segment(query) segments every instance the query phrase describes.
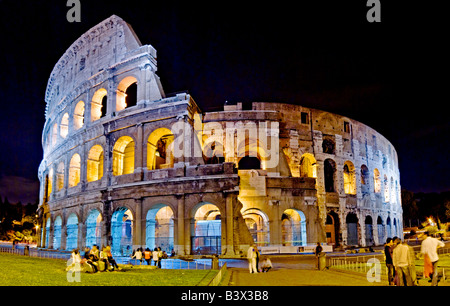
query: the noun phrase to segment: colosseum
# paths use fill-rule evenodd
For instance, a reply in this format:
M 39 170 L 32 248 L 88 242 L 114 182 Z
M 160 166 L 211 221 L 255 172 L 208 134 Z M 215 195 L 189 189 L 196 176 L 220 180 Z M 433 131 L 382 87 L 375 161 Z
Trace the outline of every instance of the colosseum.
M 256 243 L 264 253 L 290 253 L 309 252 L 318 241 L 329 249 L 383 244 L 387 237 L 400 236 L 402 232 L 402 211 L 400 197 L 400 180 L 396 150 L 389 141 L 370 127 L 349 118 L 328 112 L 292 104 L 255 102 L 249 108 L 241 103 L 225 104 L 222 111 L 203 113 L 189 93 L 166 95 L 158 76 L 156 50 L 150 45 L 142 45 L 130 25 L 114 14 L 88 31 L 73 43 L 55 65 L 49 79 L 45 95 L 46 106 L 45 123 L 42 134 L 43 158 L 39 168 L 40 190 L 39 214 L 41 233 L 38 245 L 43 248 L 67 250 L 95 245 L 110 245 L 117 256 L 126 256 L 139 247 L 160 248 L 184 256 L 219 254 L 224 257 L 235 257 L 245 253 L 249 245 Z

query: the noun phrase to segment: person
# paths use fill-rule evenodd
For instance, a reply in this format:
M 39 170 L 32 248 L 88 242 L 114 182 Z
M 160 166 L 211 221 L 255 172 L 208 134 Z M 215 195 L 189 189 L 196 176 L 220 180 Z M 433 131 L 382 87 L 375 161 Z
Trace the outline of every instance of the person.
M 416 258 L 414 249 L 407 244 L 405 245 L 408 247 L 410 255 L 411 264 L 409 267 L 412 284 L 413 286 L 417 286 L 418 285 L 417 276 L 415 265 L 415 258 Z M 407 238 L 409 242 L 411 234 L 405 234 L 405 241 Z
M 159 257 L 158 250 L 155 246 L 154 252 L 151 254 L 153 254 L 153 258 L 154 264 L 156 267 L 159 267 L 158 261 L 159 263 Z
M 267 272 L 272 268 L 272 264 L 270 259 L 266 256 L 267 257 L 264 257 L 262 262 L 261 264 L 262 272 Z
M 132 258 L 134 258 L 140 263 L 138 264 L 142 264 L 142 253 L 141 248 L 138 248 L 136 251 L 132 256 Z
M 163 258 L 163 253 L 160 247 L 158 247 L 158 268 L 162 268 L 161 267 L 162 262 L 161 262 Z
M 104 264 L 104 269 L 102 271 L 104 272 L 109 271 L 109 265 L 108 256 L 106 251 L 106 247 L 102 247 L 102 249 L 100 253 L 100 262 L 101 260 Z
M 79 272 L 81 269 L 81 257 L 79 253 L 78 249 L 74 249 L 71 254 L 71 257 L 68 263 L 70 262 L 71 263 L 67 265 L 66 270 L 67 271 Z
M 392 258 L 394 267 L 397 275 L 398 281 L 398 286 L 411 286 L 413 285 L 410 273 L 410 267 L 412 263 L 410 256 L 410 250 L 405 239 L 404 242 L 397 245 L 393 252 L 393 256 Z
M 255 244 L 256 260 L 256 271 L 260 272 L 259 266 L 260 258 L 260 254 L 257 246 Z
M 93 273 L 97 272 L 97 268 L 96 265 L 94 265 L 90 257 L 90 248 L 88 247 L 86 247 L 84 251 L 84 255 L 81 261 L 81 265 L 86 264 L 89 268 L 88 272 L 90 272 L 92 270 Z
M 438 276 L 437 265 L 439 258 L 437 253 L 437 249 L 440 247 L 444 247 L 446 245 L 442 242 L 437 239 L 432 237 L 431 238 L 428 231 L 427 230 L 424 234 L 425 239 L 422 242 L 421 249 L 421 253 L 425 256 L 423 257 L 428 256 L 430 261 L 432 265 L 433 272 L 431 275 L 432 286 L 437 286 L 438 282 Z
M 113 266 L 113 270 L 115 269 L 119 270 L 122 270 L 118 265 L 114 259 L 113 259 L 111 251 L 111 247 L 110 246 L 106 246 L 106 253 L 109 264 L 111 264 Z
M 315 249 L 315 255 L 316 259 L 317 269 L 319 269 L 319 255 L 322 251 L 323 249 L 320 243 L 321 242 L 317 242 L 317 245 Z
M 248 250 L 247 254 L 247 258 L 249 263 L 249 272 L 252 273 L 258 273 L 257 269 L 256 268 L 256 256 L 257 258 L 256 251 L 256 247 L 253 245 L 251 245 Z
M 147 265 L 151 265 L 152 252 L 151 252 L 149 248 L 145 248 L 147 249 L 144 252 L 144 258 L 147 263 Z
M 385 258 L 386 266 L 388 270 L 388 278 L 389 286 L 395 285 L 394 284 L 394 269 L 392 257 L 393 252 L 392 248 L 393 244 L 392 238 L 388 237 L 386 241 L 384 249 Z

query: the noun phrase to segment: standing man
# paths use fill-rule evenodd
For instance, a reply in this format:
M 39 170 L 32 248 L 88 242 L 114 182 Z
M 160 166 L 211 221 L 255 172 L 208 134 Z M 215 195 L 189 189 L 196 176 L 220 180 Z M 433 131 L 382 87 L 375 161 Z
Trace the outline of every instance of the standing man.
M 398 279 L 398 286 L 413 286 L 413 283 L 410 272 L 410 268 L 412 264 L 412 260 L 410 254 L 410 250 L 405 239 L 404 242 L 397 245 L 393 252 L 393 258 L 392 258 L 395 269 Z
M 256 253 L 256 249 L 255 245 L 250 245 L 250 246 L 247 253 L 247 257 L 249 264 L 249 272 L 252 273 L 258 273 L 257 269 L 256 268 L 256 259 L 257 255 Z
M 317 242 L 317 245 L 315 249 L 315 254 L 317 266 L 317 269 L 321 269 L 320 268 L 319 260 L 320 260 L 319 256 L 323 249 L 320 243 L 321 242 Z
M 395 285 L 394 284 L 394 267 L 392 258 L 393 252 L 392 248 L 393 244 L 393 240 L 389 237 L 386 241 L 384 249 L 386 266 L 388 270 L 388 276 L 389 286 Z
M 424 234 L 425 239 L 422 242 L 421 249 L 421 253 L 428 256 L 432 264 L 433 269 L 433 273 L 431 277 L 432 279 L 432 286 L 437 286 L 438 278 L 437 264 L 439 259 L 437 252 L 438 247 L 443 247 L 446 245 L 441 241 L 437 239 L 429 236 L 429 232 L 427 230 Z

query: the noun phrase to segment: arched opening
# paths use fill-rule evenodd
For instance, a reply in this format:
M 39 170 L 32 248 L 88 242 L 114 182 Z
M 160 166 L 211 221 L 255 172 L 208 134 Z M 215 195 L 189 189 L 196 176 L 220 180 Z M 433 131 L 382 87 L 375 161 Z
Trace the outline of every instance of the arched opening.
M 164 128 L 159 128 L 152 132 L 149 137 L 147 143 L 147 166 L 148 170 L 164 169 L 169 168 L 173 168 L 174 161 L 173 146 L 174 136 L 170 129 Z
M 347 245 L 358 245 L 359 238 L 358 237 L 358 219 L 355 213 L 349 213 L 346 218 L 347 228 Z
M 99 145 L 94 145 L 89 151 L 88 155 L 87 164 L 87 181 L 89 182 L 96 181 L 102 178 L 103 176 L 104 157 L 103 148 Z
M 391 221 L 390 217 L 388 217 L 386 223 L 386 230 L 387 238 L 393 238 L 391 228 Z
M 113 149 L 113 175 L 117 176 L 120 175 L 130 174 L 134 172 L 135 145 L 134 141 L 131 137 L 127 136 L 121 136 L 116 142 Z
M 116 94 L 117 99 L 116 102 L 116 111 L 120 111 L 127 108 L 137 105 L 137 79 L 133 77 L 129 76 L 123 79 L 119 84 Z
M 48 201 L 52 192 L 53 179 L 53 175 L 54 171 L 53 172 L 53 167 L 51 167 L 48 173 L 47 186 L 47 192 L 46 190 L 47 196 L 46 198 Z
M 283 212 L 282 217 L 282 242 L 283 246 L 306 246 L 307 242 L 306 223 L 306 218 L 303 212 L 299 210 L 295 209 L 288 209 Z
M 269 220 L 266 214 L 260 210 L 255 208 L 251 208 L 244 211 L 242 214 L 248 229 L 253 238 L 253 241 L 259 246 L 266 246 L 270 244 Z
M 309 177 L 316 178 L 317 176 L 317 167 L 316 160 L 313 155 L 309 153 L 304 153 L 306 154 L 303 154 L 300 160 L 300 177 Z
M 379 193 L 381 192 L 381 188 L 380 173 L 378 169 L 376 167 L 374 170 L 374 191 L 375 193 Z
M 241 158 L 238 163 L 238 169 L 241 170 L 261 169 L 261 162 L 257 157 L 245 156 Z
M 56 172 L 56 183 L 57 191 L 60 191 L 64 186 L 64 170 L 65 172 L 64 162 L 61 161 L 58 165 Z
M 73 118 L 74 122 L 74 130 L 78 130 L 79 129 L 84 125 L 84 121 L 85 105 L 83 101 L 79 101 L 76 106 L 74 112 Z
M 60 127 L 60 135 L 62 138 L 66 138 L 67 134 L 68 136 L 69 117 L 68 113 L 65 113 L 62 118 L 61 120 Z
M 336 167 L 336 163 L 331 159 L 326 159 L 324 162 L 324 170 L 325 190 L 327 192 L 336 192 L 335 183 Z
M 86 247 L 92 248 L 93 245 L 97 245 L 100 249 L 101 241 L 101 227 L 102 217 L 100 213 L 97 209 L 94 209 L 90 211 L 88 216 L 86 220 Z
M 369 176 L 370 178 L 369 170 L 366 165 L 362 165 L 361 168 L 361 190 L 363 194 L 368 194 L 369 192 Z
M 337 235 L 339 232 L 339 216 L 333 211 L 327 214 L 325 225 L 325 226 L 327 242 L 329 244 L 338 246 L 339 244 L 339 237 L 338 239 Z
M 397 227 L 397 219 L 394 218 L 393 225 L 393 235 L 396 236 L 400 236 L 401 238 L 401 235 L 399 235 Z
M 72 250 L 77 248 L 78 244 L 78 218 L 76 214 L 72 213 L 69 217 L 67 221 L 66 230 L 67 234 L 66 243 L 66 250 Z
M 60 249 L 61 245 L 61 241 L 62 225 L 62 220 L 61 216 L 57 216 L 55 219 L 53 227 L 53 249 Z M 46 231 L 49 232 L 49 231 L 50 230 Z
M 331 154 L 335 154 L 335 143 L 332 139 L 326 138 L 324 138 L 322 142 L 322 145 L 323 153 Z
M 45 224 L 45 247 L 49 248 L 49 241 L 51 224 L 51 219 L 52 218 L 48 217 Z
M 355 169 L 353 163 L 347 160 L 344 164 L 343 170 L 344 190 L 345 193 L 355 195 L 356 193 L 356 186 Z
M 119 256 L 127 256 L 131 255 L 132 251 L 133 224 L 133 216 L 131 211 L 125 207 L 121 207 L 116 210 L 113 214 L 111 220 L 111 250 L 114 255 Z
M 102 88 L 101 88 L 94 93 L 91 104 L 91 121 L 95 121 L 105 116 L 107 111 L 107 93 L 106 89 Z
M 58 137 L 58 127 L 57 123 L 55 123 L 52 128 L 51 137 L 51 146 L 54 147 L 56 145 Z
M 377 222 L 377 227 L 378 239 L 378 243 L 379 245 L 384 244 L 386 240 L 384 228 L 383 222 L 381 217 L 379 216 L 378 215 Z
M 150 250 L 154 250 L 156 247 L 160 247 L 162 251 L 166 251 L 169 255 L 174 248 L 174 215 L 172 210 L 169 206 L 162 204 L 156 205 L 147 212 L 146 221 L 146 245 Z
M 192 254 L 221 254 L 221 215 L 218 207 L 209 203 L 201 203 L 197 205 L 197 209 L 195 213 L 194 218 L 191 223 L 191 236 Z
M 373 224 L 372 217 L 370 216 L 366 216 L 365 221 L 365 240 L 366 246 L 372 246 L 374 245 L 373 232 Z
M 80 176 L 81 160 L 80 155 L 76 153 L 72 157 L 70 161 L 69 168 L 69 183 L 68 181 L 69 188 L 74 187 L 80 182 Z
M 384 175 L 384 200 L 385 202 L 389 202 L 390 200 L 390 195 L 389 184 L 388 179 L 386 175 Z

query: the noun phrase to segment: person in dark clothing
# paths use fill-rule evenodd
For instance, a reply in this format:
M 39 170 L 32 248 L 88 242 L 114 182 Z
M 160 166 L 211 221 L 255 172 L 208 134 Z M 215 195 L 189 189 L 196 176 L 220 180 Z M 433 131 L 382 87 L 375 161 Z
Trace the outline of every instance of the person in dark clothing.
M 321 242 L 317 242 L 317 245 L 315 249 L 315 253 L 317 266 L 317 269 L 319 269 L 319 256 L 323 249 L 320 243 Z
M 394 243 L 392 239 L 391 238 L 387 238 L 384 249 L 384 251 L 386 259 L 386 265 L 388 269 L 388 278 L 389 284 L 390 286 L 394 285 L 394 274 L 395 272 L 392 257 L 393 253 L 393 249 L 392 247 Z

